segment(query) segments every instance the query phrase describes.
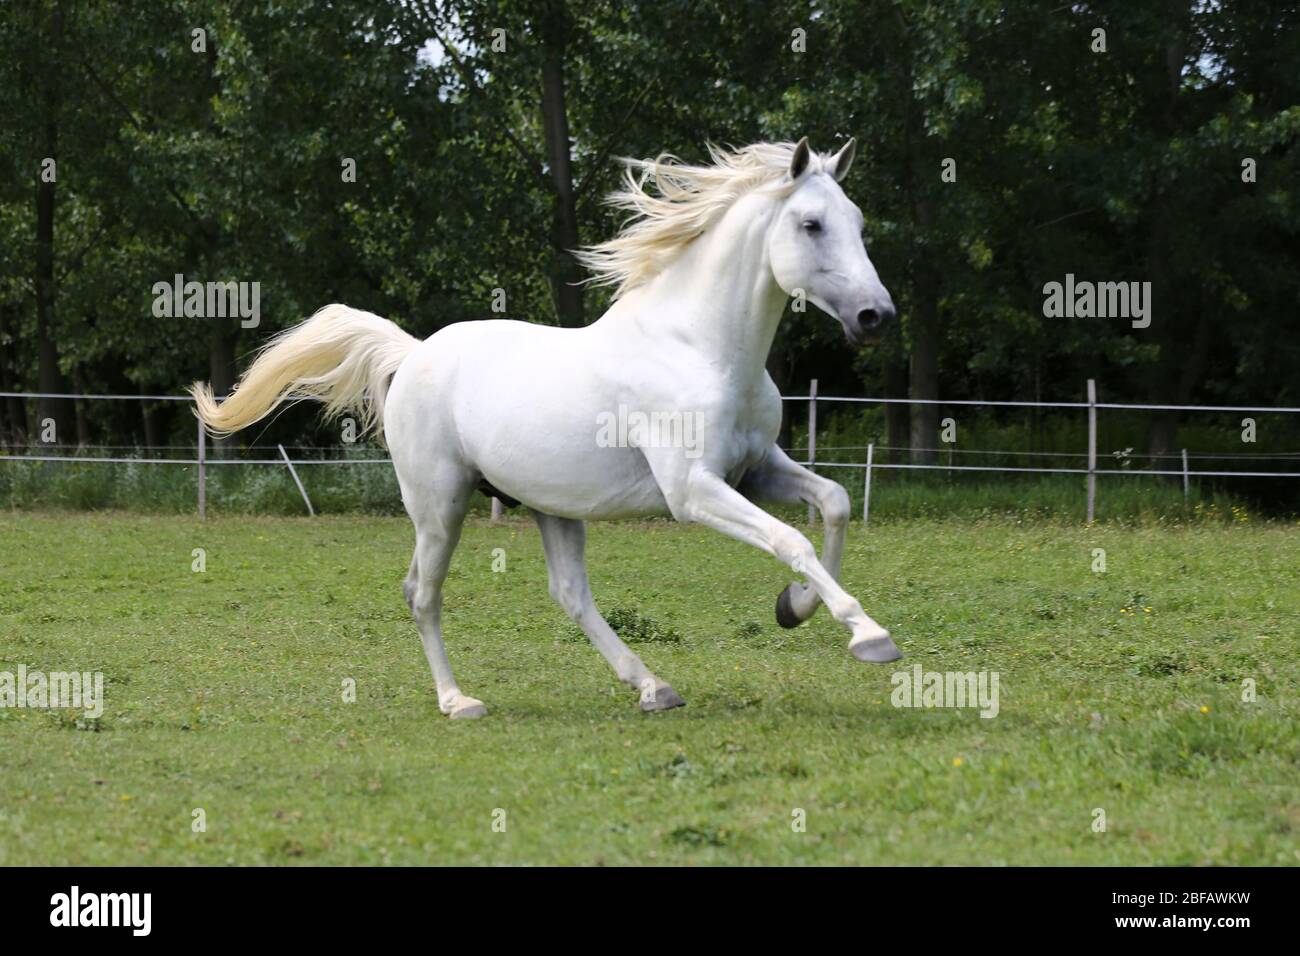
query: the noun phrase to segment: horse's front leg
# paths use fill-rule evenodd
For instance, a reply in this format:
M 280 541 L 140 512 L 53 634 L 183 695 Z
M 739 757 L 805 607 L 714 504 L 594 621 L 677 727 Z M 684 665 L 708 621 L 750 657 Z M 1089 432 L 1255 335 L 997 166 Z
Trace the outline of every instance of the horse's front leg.
M 833 578 L 839 579 L 844 546 L 850 515 L 851 502 L 848 494 L 842 486 L 793 461 L 781 448 L 774 445 L 763 463 L 746 475 L 738 490 L 752 501 L 786 504 L 807 503 L 815 505 L 819 509 L 824 525 L 822 564 Z M 781 627 L 792 628 L 809 619 L 821 602 L 818 591 L 810 585 L 796 582 L 784 589 L 778 597 L 776 605 L 776 618 Z
M 851 630 L 850 650 L 858 660 L 883 663 L 899 659 L 902 655 L 885 629 L 866 614 L 858 601 L 841 588 L 831 573 L 818 561 L 813 546 L 804 535 L 765 512 L 730 486 L 719 476 L 703 468 L 687 471 L 669 470 L 669 475 L 656 474 L 674 516 L 681 520 L 698 522 L 768 552 L 805 577 L 835 619 Z

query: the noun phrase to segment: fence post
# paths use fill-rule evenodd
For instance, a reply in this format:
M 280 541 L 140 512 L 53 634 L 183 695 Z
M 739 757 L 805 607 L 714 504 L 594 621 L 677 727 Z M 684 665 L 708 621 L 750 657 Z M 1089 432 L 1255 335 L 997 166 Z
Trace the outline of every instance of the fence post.
M 491 497 L 491 523 L 499 523 L 503 515 L 503 505 L 499 498 Z
M 1189 497 L 1189 481 L 1188 458 L 1188 453 L 1186 447 L 1182 451 L 1183 481 L 1184 501 L 1187 505 Z
M 814 378 L 810 381 L 809 402 L 808 433 L 808 457 L 810 470 L 814 468 L 816 459 L 816 403 L 818 380 Z M 807 520 L 809 526 L 813 525 L 815 520 L 815 512 L 813 504 L 809 502 Z
M 198 435 L 197 439 L 198 459 L 198 513 L 200 522 L 205 520 L 206 504 L 206 434 L 205 425 L 201 418 L 198 418 Z
M 1097 437 L 1096 406 L 1096 386 L 1095 379 L 1087 379 L 1088 423 L 1087 521 L 1090 525 L 1095 518 L 1096 478 L 1096 441 Z
M 303 499 L 306 504 L 310 516 L 315 517 L 314 509 L 302 483 L 283 445 L 279 443 L 278 448 Z
M 864 530 L 867 525 L 869 520 L 869 507 L 872 475 L 874 443 L 869 443 L 867 447 L 867 457 L 865 473 L 864 492 L 864 505 L 863 512 Z

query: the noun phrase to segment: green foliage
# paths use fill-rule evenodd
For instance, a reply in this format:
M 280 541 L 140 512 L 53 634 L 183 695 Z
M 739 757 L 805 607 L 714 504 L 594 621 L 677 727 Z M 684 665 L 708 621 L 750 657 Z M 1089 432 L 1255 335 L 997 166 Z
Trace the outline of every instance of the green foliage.
M 1113 399 L 1295 405 L 1300 346 L 1293 330 L 1299 237 L 1300 15 L 1293 6 L 1244 2 L 1046 6 L 990 0 L 796 0 L 775 16 L 757 0 L 416 3 L 184 0 L 162 5 L 37 0 L 0 9 L 0 390 L 33 390 L 54 374 L 81 392 L 175 393 L 191 379 L 226 376 L 272 333 L 337 299 L 390 316 L 421 336 L 452 322 L 490 317 L 493 289 L 504 289 L 508 316 L 558 322 L 553 282 L 564 264 L 554 220 L 562 204 L 550 164 L 540 77 L 550 57 L 563 73 L 577 240 L 608 238 L 619 220 L 597 201 L 619 175 L 615 157 L 673 151 L 698 160 L 706 143 L 809 137 L 826 150 L 853 133 L 863 146 L 846 190 L 864 209 L 871 254 L 900 307 L 900 321 L 880 349 L 851 354 L 833 323 L 812 309 L 783 323 L 770 368 L 788 392 L 819 376 L 825 391 L 904 394 L 908 371 L 934 366 L 935 381 L 909 387 L 950 397 L 1078 399 L 1089 376 Z M 1042 316 L 1042 286 L 1069 273 L 1092 280 L 1152 281 L 1155 306 L 1150 330 L 1111 320 L 1051 320 Z M 175 276 L 261 282 L 263 321 L 255 330 L 213 320 L 154 318 L 151 287 Z M 91 402 L 61 429 L 88 442 L 123 443 L 189 438 L 193 422 L 173 409 L 153 409 L 148 427 L 136 407 Z M 34 294 L 37 254 L 34 182 L 51 132 L 60 166 L 53 226 L 54 296 L 48 328 L 38 328 Z M 1148 415 L 1133 447 L 1168 451 L 1179 421 Z M 268 438 L 294 443 L 322 436 L 304 412 L 268 425 Z M 36 409 L 0 401 L 0 437 L 31 428 Z M 585 315 L 599 315 L 608 293 L 587 291 Z M 1096 28 L 1107 31 L 1106 53 L 1089 48 Z M 1244 159 L 1257 163 L 1256 182 L 1242 182 Z M 356 160 L 356 182 L 342 179 L 343 159 Z M 956 182 L 940 177 L 944 160 L 955 160 Z M 205 51 L 192 49 L 194 29 L 205 29 Z
M 196 514 L 197 505 L 197 467 L 185 465 L 5 462 L 0 469 L 0 502 L 9 509 L 117 510 L 156 514 Z M 315 508 L 325 514 L 345 512 L 381 515 L 404 514 L 392 465 L 368 464 L 302 466 L 298 469 Z M 212 514 L 301 515 L 307 510 L 284 465 L 213 465 L 208 467 L 207 506 Z

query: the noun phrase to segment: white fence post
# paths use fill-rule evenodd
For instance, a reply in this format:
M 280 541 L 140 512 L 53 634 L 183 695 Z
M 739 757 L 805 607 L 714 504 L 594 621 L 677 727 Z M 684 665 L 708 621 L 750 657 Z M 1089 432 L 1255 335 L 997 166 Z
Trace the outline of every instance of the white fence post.
M 499 498 L 491 497 L 491 523 L 499 523 L 503 515 L 503 505 Z
M 315 517 L 314 509 L 302 483 L 283 445 L 279 443 L 277 446 L 306 505 L 310 516 Z
M 810 390 L 808 428 L 808 454 L 809 468 L 813 470 L 816 460 L 816 429 L 817 425 L 816 404 L 818 380 L 814 377 L 810 383 Z M 807 521 L 810 526 L 814 524 L 815 518 L 815 512 L 813 504 L 809 503 L 808 508 Z
M 863 512 L 864 530 L 867 525 L 869 520 L 869 509 L 872 475 L 874 443 L 869 443 L 867 449 L 867 458 L 865 471 L 864 494 L 864 505 Z
M 1185 506 L 1189 499 L 1189 480 L 1188 457 L 1187 449 L 1182 450 L 1183 484 Z
M 198 419 L 198 436 L 197 440 L 198 456 L 198 512 L 200 521 L 205 520 L 206 504 L 206 436 L 205 425 L 202 419 Z
M 1088 421 L 1087 504 L 1087 521 L 1090 525 L 1095 518 L 1096 480 L 1096 446 L 1097 432 L 1096 409 L 1096 386 L 1095 379 L 1087 379 Z

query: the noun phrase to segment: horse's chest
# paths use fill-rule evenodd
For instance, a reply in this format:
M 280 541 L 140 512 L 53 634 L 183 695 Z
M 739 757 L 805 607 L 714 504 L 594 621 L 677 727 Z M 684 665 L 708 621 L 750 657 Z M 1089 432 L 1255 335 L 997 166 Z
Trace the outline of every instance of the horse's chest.
M 767 395 L 761 395 L 738 410 L 725 436 L 718 436 L 723 453 L 719 465 L 729 484 L 735 486 L 741 481 L 746 473 L 765 459 L 776 440 L 780 428 L 781 410 L 779 396 L 774 399 Z

